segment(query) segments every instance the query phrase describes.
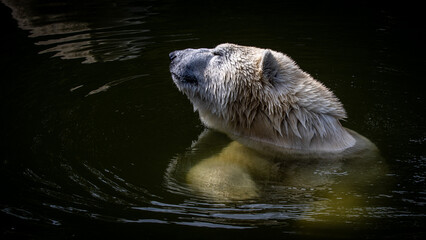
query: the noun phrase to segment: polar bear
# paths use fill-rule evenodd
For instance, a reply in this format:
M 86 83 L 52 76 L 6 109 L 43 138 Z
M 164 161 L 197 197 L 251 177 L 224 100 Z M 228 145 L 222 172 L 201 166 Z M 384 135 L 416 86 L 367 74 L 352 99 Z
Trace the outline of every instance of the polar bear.
M 237 143 L 232 143 L 217 155 L 203 160 L 188 171 L 187 181 L 200 191 L 209 193 L 222 192 L 214 195 L 235 199 L 249 198 L 258 195 L 258 188 L 253 178 L 258 174 L 269 177 L 278 171 L 273 167 L 278 162 L 298 161 L 304 159 L 321 159 L 325 161 L 333 161 L 337 166 L 342 159 L 361 158 L 377 155 L 377 147 L 366 138 L 351 130 L 344 128 L 339 120 L 346 118 L 346 113 L 340 101 L 328 88 L 305 72 L 287 55 L 271 50 L 225 43 L 210 49 L 205 48 L 180 50 L 170 53 L 170 71 L 174 82 L 180 91 L 187 95 L 205 126 L 226 134 Z M 238 186 L 245 186 L 244 194 L 237 192 Z

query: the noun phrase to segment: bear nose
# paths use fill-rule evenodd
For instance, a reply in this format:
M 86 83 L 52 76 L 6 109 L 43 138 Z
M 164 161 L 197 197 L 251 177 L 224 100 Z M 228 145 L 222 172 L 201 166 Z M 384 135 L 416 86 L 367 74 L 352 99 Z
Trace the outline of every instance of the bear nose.
M 169 55 L 170 62 L 171 61 L 173 61 L 177 56 L 177 54 L 175 50 L 173 53 L 172 51 Z

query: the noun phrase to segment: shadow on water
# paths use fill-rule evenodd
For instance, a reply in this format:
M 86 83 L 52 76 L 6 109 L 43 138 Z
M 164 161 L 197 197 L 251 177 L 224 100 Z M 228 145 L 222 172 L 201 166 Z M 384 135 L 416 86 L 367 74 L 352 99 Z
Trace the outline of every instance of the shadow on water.
M 27 238 L 136 237 L 159 238 L 166 236 L 185 238 L 225 237 L 230 238 L 294 237 L 401 238 L 424 236 L 426 191 L 425 186 L 425 127 L 423 90 L 418 86 L 424 71 L 424 32 L 414 15 L 407 18 L 399 8 L 352 6 L 348 7 L 317 4 L 306 10 L 306 3 L 284 1 L 276 6 L 262 2 L 242 4 L 227 2 L 224 9 L 216 0 L 185 5 L 176 1 L 119 1 L 1 0 L 2 44 L 0 48 L 1 77 L 3 84 L 1 92 L 3 145 L 0 174 L 2 192 L 0 200 L 1 238 Z M 185 98 L 174 87 L 168 71 L 168 53 L 177 49 L 215 46 L 223 41 L 274 49 L 287 53 L 295 59 L 303 69 L 332 89 L 345 105 L 350 117 L 344 125 L 365 135 L 379 147 L 383 157 L 364 162 L 345 162 L 340 165 L 312 163 L 305 167 L 295 163 L 277 164 L 278 174 L 268 179 L 256 179 L 258 196 L 245 199 L 214 199 L 194 188 L 187 180 L 187 172 L 202 160 L 217 156 L 231 141 L 225 135 L 204 129 Z

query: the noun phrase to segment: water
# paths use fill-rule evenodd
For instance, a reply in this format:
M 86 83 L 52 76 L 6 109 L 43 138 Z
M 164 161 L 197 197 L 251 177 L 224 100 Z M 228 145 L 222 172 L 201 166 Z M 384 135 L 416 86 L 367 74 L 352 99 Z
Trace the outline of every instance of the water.
M 0 9 L 2 35 L 0 48 L 2 121 L 1 189 L 0 208 L 2 238 L 27 238 L 46 239 L 94 237 L 121 237 L 158 238 L 166 236 L 181 238 L 258 238 L 262 237 L 295 238 L 419 238 L 425 235 L 426 174 L 424 96 L 423 84 L 425 73 L 424 27 L 414 6 L 312 5 L 308 3 L 288 2 L 278 4 L 198 2 L 183 4 L 176 1 L 79 1 L 1 0 Z M 189 102 L 173 85 L 168 68 L 168 52 L 182 48 L 213 47 L 223 41 L 274 49 L 287 53 L 295 59 L 303 69 L 332 89 L 344 104 L 349 116 L 344 125 L 366 136 L 378 146 L 383 158 L 371 162 L 338 166 L 314 166 L 309 174 L 319 176 L 320 183 L 307 182 L 304 186 L 290 181 L 267 181 L 262 183 L 263 194 L 256 199 L 235 201 L 212 199 L 192 191 L 186 183 L 184 175 L 190 165 L 217 152 L 231 141 L 222 134 L 205 130 Z M 208 137 L 196 142 L 200 134 Z M 296 165 L 298 171 L 305 169 Z

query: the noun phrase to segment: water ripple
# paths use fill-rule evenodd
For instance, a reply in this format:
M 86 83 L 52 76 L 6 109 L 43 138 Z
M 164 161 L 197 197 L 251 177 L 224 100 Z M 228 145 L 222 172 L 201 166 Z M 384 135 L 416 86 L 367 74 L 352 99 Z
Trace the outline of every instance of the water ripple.
M 81 2 L 69 1 L 64 3 L 59 12 L 49 13 L 51 5 L 37 0 L 25 1 L 21 1 L 1 0 L 5 5 L 12 9 L 12 15 L 21 29 L 29 31 L 29 37 L 35 39 L 35 44 L 42 47 L 39 54 L 53 53 L 53 57 L 58 57 L 62 59 L 83 59 L 81 63 L 91 63 L 128 60 L 138 57 L 146 46 L 153 43 L 149 41 L 153 36 L 148 35 L 150 31 L 146 26 L 146 19 L 150 16 L 154 14 L 149 6 L 130 6 L 118 8 L 113 4 L 103 4 L 102 7 L 90 8 L 90 3 L 81 4 Z M 113 16 L 110 12 L 114 12 Z
M 137 78 L 148 76 L 148 74 L 139 74 L 141 75 L 137 75 L 123 78 L 109 82 L 98 88 L 89 92 L 86 96 L 86 97 L 92 95 L 102 92 L 104 92 L 108 90 L 112 87 Z M 70 89 L 71 92 L 81 87 L 79 86 L 75 87 Z

